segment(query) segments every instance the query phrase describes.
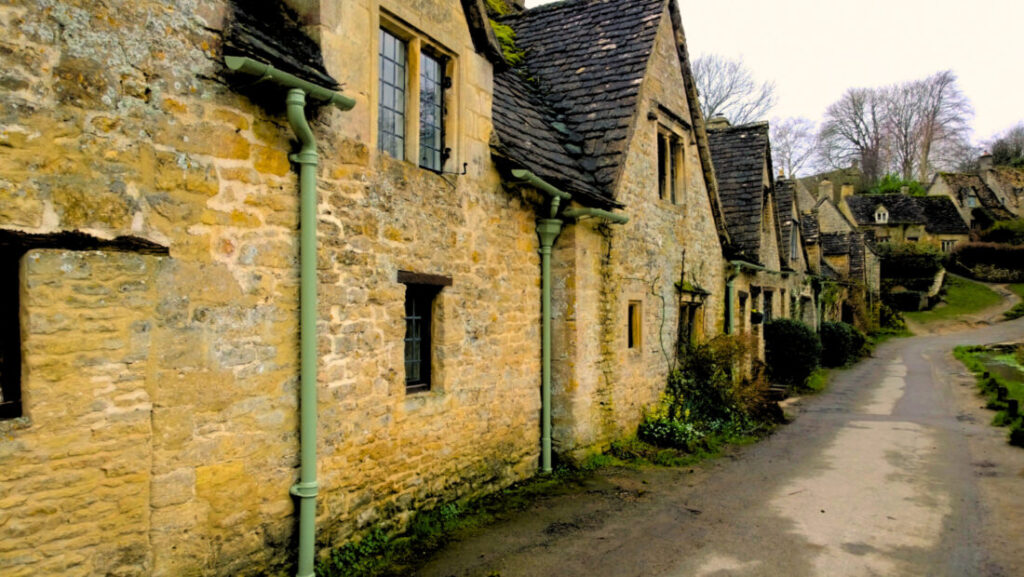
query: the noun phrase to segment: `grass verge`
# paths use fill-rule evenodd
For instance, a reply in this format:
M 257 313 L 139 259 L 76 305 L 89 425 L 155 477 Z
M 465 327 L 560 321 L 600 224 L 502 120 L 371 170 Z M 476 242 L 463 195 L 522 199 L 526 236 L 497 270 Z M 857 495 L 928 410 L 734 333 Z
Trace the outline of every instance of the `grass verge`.
M 926 323 L 945 320 L 951 320 L 963 315 L 974 314 L 999 303 L 1001 299 L 1000 295 L 988 287 L 981 283 L 950 275 L 947 279 L 944 298 L 945 304 L 926 311 L 904 312 L 905 317 L 918 323 Z
M 1009 427 L 1008 440 L 1013 445 L 1024 447 L 1024 415 L 1019 414 L 1016 418 L 1011 419 L 1007 412 L 1007 400 L 1016 398 L 1019 406 L 1024 406 L 1024 381 L 993 374 L 987 362 L 997 362 L 1022 369 L 1019 354 L 999 353 L 985 347 L 977 346 L 959 346 L 954 349 L 954 356 L 964 364 L 966 368 L 976 376 L 979 390 L 986 400 L 987 408 L 996 411 L 992 424 L 1000 427 Z M 1000 401 L 998 392 L 1001 386 L 1007 390 L 1006 399 Z

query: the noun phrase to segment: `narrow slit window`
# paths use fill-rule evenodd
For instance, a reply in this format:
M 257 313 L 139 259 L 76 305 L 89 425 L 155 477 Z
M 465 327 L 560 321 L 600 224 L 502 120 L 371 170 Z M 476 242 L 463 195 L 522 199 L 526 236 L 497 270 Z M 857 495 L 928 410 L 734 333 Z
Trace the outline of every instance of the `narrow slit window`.
M 629 302 L 628 310 L 627 345 L 629 349 L 638 349 L 641 345 L 641 303 L 637 301 Z
M 659 133 L 657 142 L 658 158 L 658 193 L 659 199 L 664 199 L 665 195 L 667 176 L 667 159 L 668 155 L 667 148 L 667 139 L 664 135 Z
M 380 75 L 378 122 L 378 148 L 399 160 L 404 159 L 405 141 L 405 110 L 407 86 L 407 53 L 406 43 L 386 30 L 380 29 Z
M 6 252 L 16 253 L 0 255 L 0 419 L 10 419 L 22 416 L 21 391 L 21 354 L 19 306 L 19 269 L 20 251 L 10 251 L 8 246 Z

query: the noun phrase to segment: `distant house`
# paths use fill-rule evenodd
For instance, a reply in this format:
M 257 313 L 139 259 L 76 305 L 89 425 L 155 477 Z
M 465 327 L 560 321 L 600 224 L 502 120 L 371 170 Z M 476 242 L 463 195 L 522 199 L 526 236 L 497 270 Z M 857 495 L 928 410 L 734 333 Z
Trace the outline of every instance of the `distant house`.
M 903 194 L 887 194 L 883 195 L 854 195 L 844 198 L 844 208 L 860 229 L 870 234 L 875 242 L 931 242 L 947 253 L 957 244 L 968 240 L 969 230 L 956 206 L 949 197 L 941 196 L 915 197 Z
M 769 138 L 769 126 L 766 121 L 731 127 L 722 118 L 717 125 L 708 125 L 709 140 L 718 183 L 724 218 L 731 243 L 727 255 L 730 261 L 728 301 L 726 314 L 727 331 L 752 335 L 759 350 L 763 354 L 763 337 L 760 324 L 788 314 L 789 300 L 787 293 L 788 283 L 784 282 L 782 275 L 783 267 L 779 239 L 781 235 L 774 195 L 774 179 Z
M 972 232 L 977 232 L 991 226 L 994 222 L 1008 220 L 1021 217 L 1024 212 L 1024 169 L 1003 166 L 993 167 L 990 155 L 983 155 L 979 160 L 979 171 L 975 173 L 959 173 L 941 172 L 935 175 L 928 189 L 928 196 L 945 196 L 952 200 L 964 221 L 968 224 Z
M 796 181 L 785 179 L 780 176 L 775 182 L 775 202 L 777 218 L 779 225 L 780 263 L 782 267 L 782 275 L 788 294 L 787 316 L 799 320 L 812 327 L 818 327 L 817 301 L 811 280 L 813 273 L 801 226 L 801 201 L 798 194 Z
M 794 188 L 801 212 L 800 223 L 809 270 L 817 277 L 821 292 L 817 295 L 820 321 L 845 321 L 865 329 L 870 328 L 876 320 L 867 304 L 880 290 L 880 261 L 867 240 L 866 235 L 859 231 L 856 224 L 834 204 L 835 195 L 831 182 L 825 179 L 819 185 L 816 196 L 809 191 L 802 181 L 788 181 L 787 185 Z M 841 187 L 840 195 L 852 195 L 853 186 L 848 184 Z
M 579 457 L 635 430 L 642 410 L 658 400 L 680 346 L 714 336 L 723 330 L 724 280 L 722 243 L 727 239 L 704 127 L 675 0 L 576 0 L 542 6 L 499 19 L 516 33 L 516 47 L 525 53 L 520 65 L 495 74 L 492 154 L 508 187 L 526 189 L 542 200 L 538 212 L 551 226 L 552 307 L 552 444 L 560 454 Z M 616 223 L 608 214 L 628 216 L 628 223 Z

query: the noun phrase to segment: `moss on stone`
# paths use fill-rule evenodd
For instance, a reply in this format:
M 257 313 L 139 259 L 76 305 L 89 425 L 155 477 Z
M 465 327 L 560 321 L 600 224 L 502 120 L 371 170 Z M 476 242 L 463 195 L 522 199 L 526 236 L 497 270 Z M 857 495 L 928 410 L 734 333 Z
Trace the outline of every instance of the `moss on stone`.
M 524 51 L 516 46 L 515 42 L 516 38 L 516 34 L 512 27 L 498 22 L 492 19 L 491 24 L 497 38 L 501 46 L 503 55 L 506 61 L 512 66 L 517 66 L 522 63 L 525 55 Z

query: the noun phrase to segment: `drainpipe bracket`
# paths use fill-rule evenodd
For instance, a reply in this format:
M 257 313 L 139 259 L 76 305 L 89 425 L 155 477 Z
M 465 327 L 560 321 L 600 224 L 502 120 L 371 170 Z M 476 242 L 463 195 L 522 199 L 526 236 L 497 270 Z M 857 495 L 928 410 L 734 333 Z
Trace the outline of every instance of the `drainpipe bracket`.
M 315 481 L 310 482 L 301 482 L 294 485 L 290 488 L 290 493 L 296 497 L 305 498 L 312 498 L 318 495 L 319 484 Z
M 293 162 L 299 164 L 314 165 L 314 166 L 318 164 L 318 157 L 316 153 L 312 152 L 301 152 L 294 154 L 290 154 L 289 159 Z
M 539 219 L 537 222 L 537 232 L 540 238 L 541 248 L 550 248 L 562 229 L 563 221 L 559 219 Z

